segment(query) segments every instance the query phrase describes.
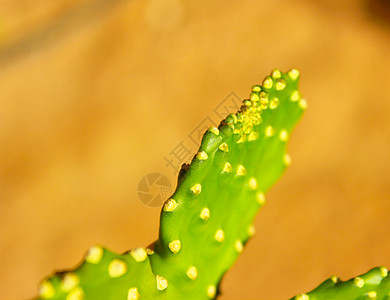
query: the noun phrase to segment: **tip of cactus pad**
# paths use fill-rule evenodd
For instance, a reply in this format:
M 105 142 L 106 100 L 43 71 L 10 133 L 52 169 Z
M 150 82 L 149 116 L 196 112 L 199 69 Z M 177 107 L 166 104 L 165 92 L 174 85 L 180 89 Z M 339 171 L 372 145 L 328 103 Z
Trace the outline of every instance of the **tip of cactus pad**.
M 40 298 L 73 300 L 90 299 L 185 299 L 214 299 L 218 293 L 218 286 L 223 276 L 244 249 L 244 245 L 255 232 L 253 224 L 256 213 L 265 204 L 265 194 L 273 184 L 277 181 L 292 160 L 285 150 L 292 131 L 307 106 L 298 89 L 299 72 L 294 68 L 285 74 L 276 68 L 261 84 L 253 86 L 248 98 L 244 100 L 239 110 L 223 119 L 218 127 L 211 127 L 205 132 L 201 144 L 190 165 L 185 165 L 180 174 L 177 188 L 173 194 L 164 204 L 161 211 L 159 236 L 152 248 L 136 248 L 122 255 L 116 254 L 99 246 L 94 246 L 88 251 L 82 264 L 64 276 L 56 274 L 43 282 L 40 288 Z

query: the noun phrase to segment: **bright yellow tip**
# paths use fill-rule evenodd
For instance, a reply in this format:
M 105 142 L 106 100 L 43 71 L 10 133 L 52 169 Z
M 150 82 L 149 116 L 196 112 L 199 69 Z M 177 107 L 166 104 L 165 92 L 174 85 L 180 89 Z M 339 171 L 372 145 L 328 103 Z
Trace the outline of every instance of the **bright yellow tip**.
M 266 200 L 265 197 L 264 193 L 260 192 L 257 194 L 257 201 L 260 205 L 264 205 Z
M 303 110 L 307 109 L 307 101 L 304 99 L 302 99 L 300 100 L 298 106 L 299 104 L 299 108 L 300 106 L 302 110 L 303 108 Z
M 300 95 L 298 91 L 294 91 L 291 95 L 291 98 L 290 98 L 292 102 L 295 102 L 299 100 L 300 99 Z
M 204 208 L 201 213 L 200 216 L 200 218 L 207 221 L 208 220 L 210 216 L 210 212 L 208 208 Z
M 224 231 L 220 229 L 218 230 L 217 231 L 215 235 L 215 239 L 219 242 L 223 242 L 224 240 Z
M 286 81 L 282 79 L 278 79 L 276 83 L 276 86 L 275 87 L 277 91 L 279 91 L 283 90 L 286 86 Z
M 196 279 L 198 274 L 197 271 L 197 270 L 195 266 L 191 266 L 187 271 L 187 273 L 186 273 L 188 277 L 192 280 L 195 280 Z
M 168 246 L 172 253 L 176 253 L 175 254 L 179 252 L 181 248 L 181 244 L 180 240 L 175 240 L 171 242 L 170 242 Z
M 266 92 L 262 91 L 262 93 L 261 91 L 259 95 L 260 99 L 260 102 L 263 104 L 268 104 L 269 100 L 268 99 L 268 94 Z
M 367 296 L 371 299 L 376 299 L 377 295 L 376 291 L 371 291 L 367 293 Z
M 286 163 L 284 164 L 288 166 L 291 165 L 292 160 L 291 159 L 290 155 L 286 154 L 285 154 L 283 158 L 283 162 Z
M 257 85 L 256 85 L 252 87 L 252 91 L 255 92 L 260 92 L 261 91 L 261 87 Z
M 254 131 L 253 131 L 249 134 L 248 139 L 248 141 L 253 141 L 257 139 L 258 137 L 258 133 Z
M 207 153 L 205 151 L 201 151 L 197 153 L 196 158 L 199 160 L 206 160 L 208 157 Z
M 384 278 L 385 277 L 388 275 L 388 271 L 386 267 L 382 266 L 383 267 L 380 267 L 381 274 Z
M 288 76 L 289 75 L 291 79 L 296 80 L 299 76 L 300 75 L 299 70 L 298 70 L 294 68 L 292 69 L 288 72 Z
M 153 255 L 154 253 L 154 251 L 152 249 L 148 248 L 146 248 L 146 251 L 148 255 Z
M 288 134 L 287 130 L 281 130 L 279 134 L 279 139 L 284 142 L 288 140 Z
M 275 79 L 277 79 L 281 77 L 281 73 L 278 69 L 274 69 L 271 76 Z
M 92 246 L 87 253 L 85 258 L 86 262 L 90 263 L 95 264 L 99 263 L 103 255 L 103 248 L 99 246 Z
M 110 277 L 115 278 L 119 277 L 123 275 L 127 272 L 127 267 L 126 263 L 122 260 L 118 259 L 113 259 L 110 263 L 108 267 L 108 272 Z
M 275 97 L 276 98 L 271 99 L 270 102 L 270 109 L 274 109 L 278 107 L 279 103 L 279 99 Z
M 237 170 L 236 174 L 240 176 L 242 176 L 246 174 L 246 170 L 244 166 L 243 165 L 239 165 L 237 169 Z
M 256 178 L 251 178 L 249 181 L 249 186 L 252 190 L 256 190 L 258 186 Z
M 207 294 L 209 298 L 213 299 L 215 297 L 216 293 L 216 287 L 212 285 L 210 285 L 207 290 Z
M 135 287 L 129 289 L 128 294 L 127 300 L 137 300 L 141 297 L 140 296 L 138 289 Z
M 361 288 L 363 287 L 365 283 L 363 279 L 359 277 L 355 277 L 353 281 L 353 282 L 357 287 Z
M 69 272 L 63 276 L 63 277 L 60 284 L 62 290 L 66 292 L 68 292 L 74 288 L 79 284 L 79 279 L 77 275 L 73 273 Z
M 238 239 L 235 243 L 235 248 L 238 253 L 241 253 L 242 252 L 244 247 L 241 241 L 239 240 Z
M 161 291 L 166 289 L 168 286 L 168 281 L 164 278 L 162 276 L 156 275 L 157 287 L 157 289 Z
M 136 262 L 141 262 L 145 260 L 146 260 L 147 256 L 147 250 L 144 248 L 139 247 L 139 248 L 132 249 L 130 253 L 132 257 L 133 257 Z
M 215 135 L 219 135 L 219 129 L 216 127 L 210 127 L 209 131 L 215 134 Z
M 73 290 L 67 295 L 66 300 L 82 300 L 84 297 L 84 293 L 81 287 L 79 287 Z
M 42 282 L 39 287 L 39 296 L 45 299 L 49 299 L 53 297 L 55 295 L 55 291 L 54 287 L 50 281 L 45 280 L 45 281 Z
M 232 167 L 230 163 L 228 162 L 226 162 L 224 167 L 222 171 L 224 173 L 230 173 L 232 171 Z
M 163 210 L 166 212 L 170 212 L 176 209 L 177 205 L 178 205 L 176 201 L 175 200 L 171 198 L 172 199 L 168 199 L 165 203 L 163 207 Z
M 295 299 L 296 300 L 309 300 L 309 296 L 306 294 L 302 294 L 295 296 L 294 300 Z
M 202 190 L 201 184 L 195 184 L 192 188 L 191 186 L 191 190 L 195 195 L 199 195 L 201 192 L 201 188 Z
M 251 93 L 250 98 L 250 100 L 254 102 L 259 101 L 259 96 L 255 93 Z
M 250 237 L 252 237 L 256 234 L 256 230 L 254 225 L 252 225 L 248 227 L 248 233 Z
M 337 276 L 334 275 L 330 277 L 330 279 L 333 283 L 337 283 L 339 279 Z
M 274 135 L 274 131 L 275 131 L 273 127 L 271 126 L 267 126 L 265 130 L 265 135 L 268 137 L 270 137 Z
M 223 143 L 219 145 L 219 149 L 222 151 L 227 152 L 229 151 L 229 148 L 227 143 Z
M 263 87 L 267 89 L 268 89 L 272 88 L 273 82 L 272 78 L 268 76 L 264 79 L 263 83 Z

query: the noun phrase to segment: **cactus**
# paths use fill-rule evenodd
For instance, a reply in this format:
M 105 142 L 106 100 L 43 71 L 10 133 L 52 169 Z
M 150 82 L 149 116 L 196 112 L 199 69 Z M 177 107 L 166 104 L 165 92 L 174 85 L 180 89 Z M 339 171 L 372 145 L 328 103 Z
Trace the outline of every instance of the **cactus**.
M 276 69 L 264 79 L 263 84 L 253 86 L 249 99 L 244 100 L 241 108 L 237 113 L 229 115 L 218 127 L 212 127 L 205 132 L 201 144 L 190 165 L 185 165 L 179 173 L 177 189 L 164 204 L 161 210 L 159 236 L 157 241 L 147 248 L 137 248 L 123 254 L 117 254 L 100 246 L 94 246 L 87 253 L 82 263 L 72 270 L 57 273 L 43 281 L 40 286 L 38 299 L 95 300 L 122 299 L 214 299 L 219 295 L 218 287 L 223 275 L 233 264 L 254 232 L 253 222 L 256 214 L 265 202 L 265 194 L 278 179 L 291 161 L 290 157 L 286 152 L 287 143 L 293 129 L 306 107 L 306 101 L 302 99 L 298 89 L 299 72 L 294 68 L 285 74 Z M 328 281 L 310 293 L 298 295 L 295 299 L 308 299 L 321 294 L 330 295 L 334 293 L 338 295 L 351 288 L 349 282 L 330 285 Z M 376 291 L 389 290 L 389 283 L 382 288 L 378 280 L 364 277 L 360 278 L 366 281 L 366 287 L 360 290 L 365 293 L 371 292 L 376 284 Z
M 335 299 L 352 300 L 356 299 L 361 300 L 390 300 L 390 276 L 388 276 L 388 270 L 383 266 L 381 267 L 377 267 L 370 270 L 366 273 L 346 281 L 341 281 L 337 276 L 332 276 L 321 284 L 314 290 L 306 294 L 299 294 L 290 300 L 316 300 Z

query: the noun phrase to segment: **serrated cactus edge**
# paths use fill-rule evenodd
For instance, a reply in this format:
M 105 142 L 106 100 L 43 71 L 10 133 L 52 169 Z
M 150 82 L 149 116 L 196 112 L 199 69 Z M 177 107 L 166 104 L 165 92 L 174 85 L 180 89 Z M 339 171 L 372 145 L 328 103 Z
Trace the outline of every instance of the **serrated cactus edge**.
M 233 264 L 243 250 L 246 243 L 255 233 L 253 222 L 258 211 L 265 203 L 265 194 L 280 177 L 291 161 L 286 149 L 291 133 L 307 106 L 298 89 L 299 71 L 294 69 L 284 73 L 276 69 L 259 85 L 253 86 L 249 99 L 244 100 L 239 111 L 226 117 L 218 127 L 212 127 L 205 132 L 199 149 L 189 166 L 181 170 L 177 188 L 171 197 L 165 202 L 161 211 L 158 240 L 146 248 L 136 248 L 123 254 L 117 254 L 99 245 L 90 248 L 82 262 L 75 269 L 56 273 L 40 282 L 38 299 L 95 300 L 177 299 L 215 299 L 219 293 L 219 285 L 224 274 Z M 356 292 L 356 279 L 343 283 L 330 279 L 311 292 L 292 298 L 297 300 L 318 299 L 363 299 L 367 296 L 381 297 L 390 291 L 388 278 L 384 268 L 377 268 L 360 277 L 365 287 L 359 287 L 360 293 Z M 352 290 L 352 297 L 344 298 Z

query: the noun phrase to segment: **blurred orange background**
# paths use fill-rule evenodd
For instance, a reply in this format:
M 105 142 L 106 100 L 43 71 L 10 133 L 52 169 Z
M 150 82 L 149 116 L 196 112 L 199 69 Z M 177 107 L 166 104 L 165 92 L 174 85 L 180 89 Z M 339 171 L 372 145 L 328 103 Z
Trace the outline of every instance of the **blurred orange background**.
M 163 160 L 181 140 L 188 140 L 188 135 L 232 91 L 243 98 L 248 97 L 251 85 L 259 82 L 276 66 L 284 71 L 297 66 L 301 72 L 301 90 L 310 105 L 293 135 L 289 148 L 293 163 L 281 180 L 267 196 L 267 203 L 256 220 L 257 233 L 221 284 L 222 299 L 285 299 L 309 290 L 334 273 L 345 280 L 378 265 L 390 266 L 390 154 L 390 27 L 385 3 L 352 0 L 194 1 L 170 0 L 126 1 L 104 0 L 0 0 L 0 267 L 0 299 L 26 299 L 36 295 L 38 281 L 55 270 L 72 267 L 79 262 L 86 249 L 97 243 L 119 252 L 138 246 L 145 246 L 157 238 L 159 209 L 145 206 L 137 198 L 137 184 L 143 176 L 152 172 L 164 173 L 174 185 L 176 177 Z

